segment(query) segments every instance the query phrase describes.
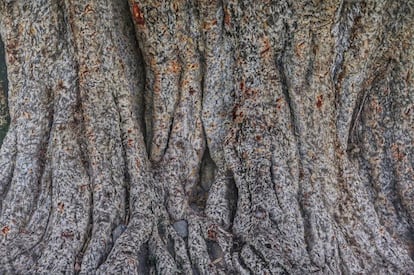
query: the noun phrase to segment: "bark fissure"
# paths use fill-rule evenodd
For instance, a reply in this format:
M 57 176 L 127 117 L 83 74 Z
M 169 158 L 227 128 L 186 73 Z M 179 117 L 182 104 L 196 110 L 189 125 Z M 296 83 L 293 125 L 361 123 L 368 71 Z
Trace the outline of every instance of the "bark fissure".
M 8 130 L 10 122 L 10 118 L 8 108 L 8 91 L 7 70 L 5 58 L 6 58 L 4 47 L 4 44 L 0 33 L 0 146 L 1 146 Z

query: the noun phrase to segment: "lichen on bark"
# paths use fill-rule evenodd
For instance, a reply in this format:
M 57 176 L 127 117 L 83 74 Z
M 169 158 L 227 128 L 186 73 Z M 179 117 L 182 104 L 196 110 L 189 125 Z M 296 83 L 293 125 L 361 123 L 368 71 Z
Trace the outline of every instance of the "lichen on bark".
M 362 1 L 331 0 L 325 1 L 286 0 L 256 2 L 239 0 L 207 1 L 40 0 L 28 2 L 17 0 L 0 2 L 0 33 L 4 44 L 8 86 L 0 85 L 0 111 L 10 116 L 10 125 L 0 150 L 0 273 L 163 274 L 409 274 L 414 272 L 414 230 L 413 117 L 414 8 L 411 1 L 370 0 Z

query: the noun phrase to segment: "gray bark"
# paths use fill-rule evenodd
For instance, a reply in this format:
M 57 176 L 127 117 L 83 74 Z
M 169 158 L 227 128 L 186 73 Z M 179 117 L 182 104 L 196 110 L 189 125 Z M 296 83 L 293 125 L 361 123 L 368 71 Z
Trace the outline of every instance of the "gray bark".
M 0 40 L 0 145 L 5 136 L 7 132 L 9 123 L 10 123 L 8 114 L 7 101 L 7 89 L 8 91 L 7 82 L 7 76 L 6 65 L 4 57 L 5 57 L 4 49 L 4 45 L 1 39 Z
M 4 0 L 0 2 L 0 34 L 6 53 L 0 52 L 7 66 L 7 81 L 0 82 L 0 273 L 168 274 L 414 274 L 414 1 L 370 0 L 363 1 L 327 0 L 244 1 L 240 0 L 206 1 L 40 0 L 36 1 Z M 4 62 L 0 59 L 0 80 Z

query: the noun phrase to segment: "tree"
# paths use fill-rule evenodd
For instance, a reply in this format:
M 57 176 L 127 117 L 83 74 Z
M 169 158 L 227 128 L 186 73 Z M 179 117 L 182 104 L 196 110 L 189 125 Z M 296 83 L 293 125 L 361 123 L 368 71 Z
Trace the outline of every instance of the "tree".
M 236 1 L 194 1 L 48 0 L 31 1 L 3 0 L 0 4 L 0 34 L 4 43 L 8 82 L 0 98 L 2 129 L 8 129 L 0 150 L 0 273 L 76 273 L 247 274 L 405 274 L 414 273 L 414 73 L 414 2 L 410 0 L 334 0 Z

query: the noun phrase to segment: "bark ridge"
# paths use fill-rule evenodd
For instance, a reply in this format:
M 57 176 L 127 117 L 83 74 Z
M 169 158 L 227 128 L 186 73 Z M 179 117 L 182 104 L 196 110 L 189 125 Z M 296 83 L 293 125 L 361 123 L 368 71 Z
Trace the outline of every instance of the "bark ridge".
M 165 274 L 414 274 L 414 45 L 414 5 L 412 1 L 371 0 L 359 1 L 336 0 L 322 1 L 266 0 L 253 4 L 244 0 L 197 1 L 47 0 L 31 1 L 9 0 L 0 3 L 0 273 Z

